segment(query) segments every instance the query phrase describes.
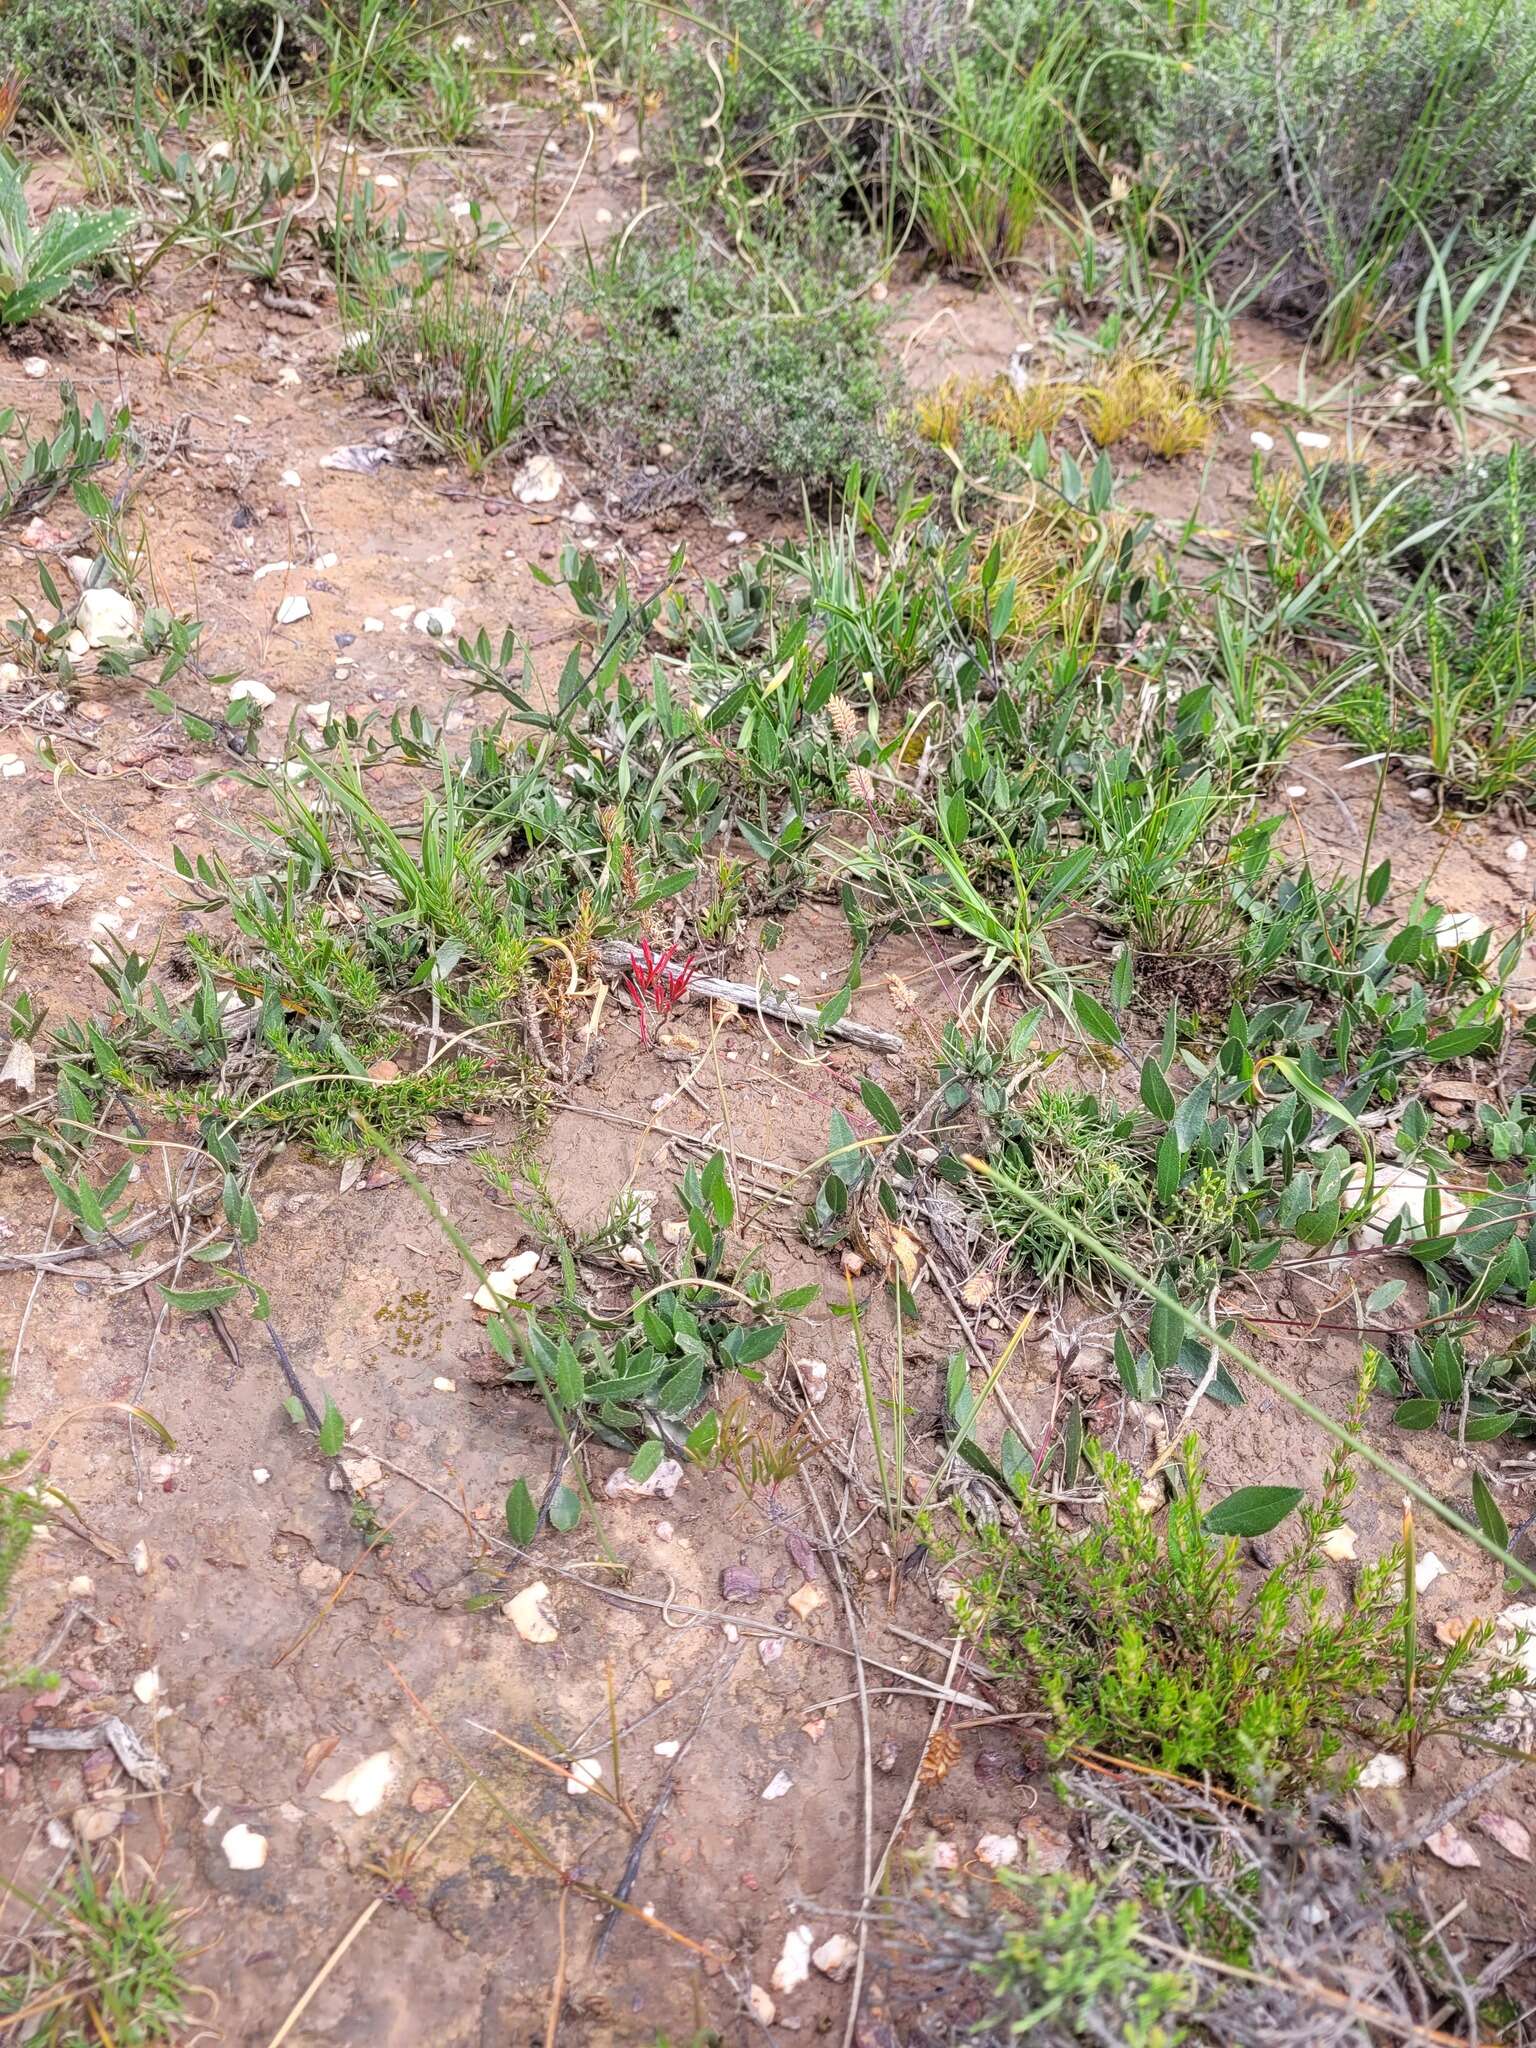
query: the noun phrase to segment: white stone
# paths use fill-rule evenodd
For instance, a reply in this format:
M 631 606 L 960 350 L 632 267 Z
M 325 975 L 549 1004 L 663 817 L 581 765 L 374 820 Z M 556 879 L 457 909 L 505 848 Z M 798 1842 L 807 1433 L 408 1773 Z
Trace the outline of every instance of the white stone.
M 266 1864 L 270 1844 L 265 1836 L 251 1829 L 244 1823 L 239 1823 L 226 1831 L 221 1840 L 221 1849 L 230 1868 L 239 1871 L 251 1871 L 260 1869 Z
M 567 1793 L 574 1797 L 586 1796 L 593 1787 L 601 1783 L 603 1775 L 603 1762 L 601 1758 L 589 1757 L 574 1761 L 569 1768 L 566 1786 Z
M 1379 1248 L 1395 1218 L 1402 1217 L 1399 1243 L 1425 1235 L 1425 1201 L 1430 1178 L 1418 1168 L 1396 1165 L 1379 1165 L 1376 1171 L 1368 1216 L 1354 1226 L 1354 1235 L 1362 1248 Z M 1449 1190 L 1440 1188 L 1440 1235 L 1455 1233 L 1466 1225 L 1470 1214 L 1465 1204 Z M 1345 1182 L 1339 1199 L 1345 1209 L 1356 1207 L 1365 1198 L 1366 1170 L 1363 1164 L 1354 1166 Z
M 1423 1594 L 1442 1576 L 1447 1575 L 1448 1569 L 1433 1551 L 1428 1551 L 1418 1558 L 1415 1569 L 1415 1583 L 1417 1592 Z
M 435 638 L 450 635 L 455 631 L 457 622 L 455 609 L 449 600 L 444 600 L 438 604 L 422 608 L 414 614 L 413 624 L 418 631 Z
M 770 1981 L 773 1990 L 782 1996 L 791 1994 L 809 1979 L 811 1951 L 814 1940 L 814 1931 L 808 1923 L 800 1923 L 790 1928 L 786 1934 L 780 1957 L 774 1967 Z
M 842 1983 L 849 1977 L 857 1958 L 857 1943 L 846 1934 L 835 1934 L 813 1951 L 811 1961 L 817 1971 L 836 1983 Z
M 548 1584 L 542 1581 L 531 1584 L 503 1606 L 503 1615 L 510 1620 L 523 1640 L 534 1645 L 548 1645 L 558 1640 L 559 1631 L 556 1617 L 550 1601 Z
M 1470 944 L 1489 930 L 1487 923 L 1476 912 L 1460 911 L 1443 914 L 1433 933 L 1435 945 L 1441 950 L 1449 950 Z
M 132 601 L 121 592 L 102 587 L 83 591 L 76 612 L 76 629 L 82 633 L 89 648 L 94 649 L 131 643 L 138 629 L 138 616 Z
M 979 1861 L 989 1868 L 998 1869 L 1009 1867 L 1018 1860 L 1020 1845 L 1017 1836 L 1012 1834 L 989 1834 L 982 1835 L 977 1844 L 976 1854 Z
M 377 1811 L 384 1801 L 397 1776 L 397 1766 L 391 1754 L 386 1751 L 372 1754 L 345 1773 L 320 1795 L 325 1801 L 347 1805 L 356 1817 L 363 1818 Z
M 282 625 L 297 623 L 311 616 L 311 607 L 307 598 L 301 594 L 292 594 L 283 598 L 277 608 L 275 615 L 275 624 Z
M 230 687 L 228 694 L 230 703 L 248 701 L 263 709 L 270 708 L 276 701 L 275 691 L 257 679 L 247 678 L 235 681 Z
M 488 1270 L 486 1282 L 473 1295 L 473 1306 L 491 1313 L 516 1298 L 519 1287 L 533 1274 L 540 1262 L 539 1252 L 530 1250 L 518 1253 L 509 1258 L 498 1268 Z
M 132 1689 L 135 1697 L 141 1705 L 153 1705 L 159 1696 L 161 1688 L 161 1679 L 157 1669 L 153 1667 L 139 1673 L 133 1680 Z
M 535 455 L 522 465 L 513 480 L 513 495 L 524 505 L 549 503 L 558 498 L 564 482 L 563 474 L 551 458 L 545 455 Z
M 50 366 L 46 359 L 38 356 L 31 356 L 24 360 L 22 366 L 23 374 L 32 379 L 42 379 L 48 377 Z
M 1371 1757 L 1363 1767 L 1356 1781 L 1357 1787 L 1364 1790 L 1391 1789 L 1403 1784 L 1407 1777 L 1407 1767 L 1404 1761 L 1387 1752 L 1379 1752 Z

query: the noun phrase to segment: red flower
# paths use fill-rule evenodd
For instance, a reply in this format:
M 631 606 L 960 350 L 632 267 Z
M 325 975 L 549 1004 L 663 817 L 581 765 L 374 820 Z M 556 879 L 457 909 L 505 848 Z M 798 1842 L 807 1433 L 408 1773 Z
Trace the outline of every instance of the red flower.
M 676 947 L 670 944 L 659 956 L 653 955 L 649 940 L 641 939 L 639 958 L 633 956 L 625 985 L 636 1007 L 642 1045 L 650 1042 L 649 1023 L 652 1018 L 658 1026 L 664 1022 L 685 996 L 693 975 L 694 957 L 692 952 L 674 966 Z

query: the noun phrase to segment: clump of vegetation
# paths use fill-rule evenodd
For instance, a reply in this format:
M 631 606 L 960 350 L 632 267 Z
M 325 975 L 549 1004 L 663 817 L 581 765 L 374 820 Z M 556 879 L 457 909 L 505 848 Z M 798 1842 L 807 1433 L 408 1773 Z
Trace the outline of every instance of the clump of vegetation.
M 1167 71 L 1167 100 L 1153 127 L 1155 161 L 1168 182 L 1169 202 L 1201 242 L 1221 248 L 1221 262 L 1257 276 L 1256 304 L 1266 313 L 1317 332 L 1329 348 L 1353 353 L 1374 332 L 1410 312 L 1437 250 L 1462 277 L 1506 253 L 1524 234 L 1536 196 L 1536 23 L 1528 9 L 1498 0 L 1387 0 L 1369 8 L 1339 9 L 1322 0 L 1281 0 L 1273 7 L 1240 10 L 1202 44 L 1193 62 Z
M 1442 1710 L 1448 1681 L 1488 1636 L 1460 1645 L 1431 1673 L 1418 1669 L 1418 1702 L 1403 1706 L 1404 1630 L 1410 1607 L 1398 1551 L 1361 1570 L 1345 1603 L 1339 1604 L 1320 1543 L 1341 1522 L 1354 1482 L 1346 1455 L 1334 1454 L 1317 1505 L 1304 1504 L 1299 1489 L 1250 1487 L 1209 1509 L 1193 1438 L 1168 1472 L 1175 1489 L 1164 1519 L 1131 1468 L 1101 1445 L 1090 1456 L 1104 1493 L 1102 1512 L 1080 1536 L 1064 1531 L 1054 1504 L 1021 1487 L 1017 1528 L 981 1527 L 971 1537 L 979 1567 L 962 1597 L 961 1616 L 997 1669 L 1020 1679 L 1046 1719 L 1053 1753 L 1094 1750 L 1269 1796 L 1319 1782 L 1348 1742 L 1386 1743 L 1416 1715 L 1418 1727 Z M 1302 1532 L 1281 1559 L 1251 1579 L 1241 1561 L 1238 1537 L 1263 1534 L 1298 1507 Z
M 79 1872 L 68 1890 L 32 1903 L 44 1929 L 29 1941 L 27 1962 L 0 1978 L 0 2013 L 23 2030 L 21 2037 L 44 2048 L 82 2048 L 89 2040 L 109 2039 L 125 2048 L 148 2048 L 182 2038 L 193 1993 L 187 1972 L 188 1955 L 181 1931 L 186 1915 L 172 1900 L 148 1890 L 134 1895 L 120 1880 L 104 1887 L 88 1866 Z
M 650 460 L 664 473 L 661 479 L 630 478 L 628 489 L 638 500 L 749 481 L 824 495 L 857 466 L 870 475 L 899 475 L 903 443 L 897 411 L 900 384 L 880 352 L 880 310 L 864 296 L 851 253 L 830 266 L 814 246 L 760 245 L 749 260 L 725 258 L 700 239 L 666 241 L 641 234 L 592 267 L 573 289 L 573 310 L 586 331 L 571 344 L 558 395 L 562 416 L 596 451 L 618 451 L 633 467 Z
M 923 437 L 946 449 L 965 449 L 968 435 L 981 428 L 999 435 L 1013 454 L 1023 454 L 1037 434 L 1049 436 L 1068 414 L 1075 414 L 1101 449 L 1125 443 L 1167 460 L 1202 450 L 1210 440 L 1211 412 L 1197 400 L 1186 378 L 1166 363 L 1136 353 L 1122 353 L 1111 359 L 1095 377 L 1083 379 L 1065 376 L 1033 378 L 951 379 L 917 402 L 917 420 Z
M 880 1932 L 896 1969 L 932 1986 L 907 2035 L 931 2048 L 1000 2048 L 1023 2037 L 1056 2048 L 1088 2042 L 1158 2048 L 1196 2041 L 1252 2048 L 1348 2037 L 1408 2034 L 1443 1995 L 1468 1982 L 1475 1958 L 1453 1928 L 1426 1928 L 1411 1878 L 1376 1854 L 1365 1822 L 1317 1798 L 1292 1811 L 1232 1799 L 1185 1780 L 1102 1770 L 1065 1773 L 1058 1781 L 1074 1830 L 1080 1825 L 1094 1846 L 1091 1877 L 1003 1871 L 986 1884 L 929 1881 L 885 1908 Z
M 1478 458 L 1433 478 L 1333 466 L 1284 490 L 1271 487 L 1263 502 L 1263 534 L 1278 579 L 1292 589 L 1310 585 L 1309 603 L 1350 653 L 1337 669 L 1329 717 L 1368 746 L 1392 750 L 1430 771 L 1464 801 L 1483 802 L 1526 787 L 1536 766 L 1536 670 L 1532 657 L 1532 604 L 1536 583 L 1536 461 L 1519 446 L 1503 456 Z
M 486 291 L 455 261 L 414 266 L 392 257 L 369 258 L 344 277 L 342 311 L 350 332 L 343 366 L 362 373 L 373 391 L 394 399 L 428 448 L 460 460 L 475 475 L 498 457 L 518 453 L 551 418 L 549 399 L 564 347 L 555 310 L 519 293 Z
M 41 228 L 33 222 L 25 188 L 31 167 L 0 144 L 0 327 L 20 326 L 66 295 L 81 274 L 99 262 L 120 242 L 134 218 L 131 210 L 118 207 L 90 213 L 62 204 L 53 206 Z

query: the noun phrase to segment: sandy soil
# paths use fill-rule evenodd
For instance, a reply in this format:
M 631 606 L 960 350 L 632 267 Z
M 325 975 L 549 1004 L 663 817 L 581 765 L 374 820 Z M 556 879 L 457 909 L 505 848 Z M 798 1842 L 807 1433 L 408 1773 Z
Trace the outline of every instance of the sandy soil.
M 143 1270 L 85 1259 L 36 1267 L 49 1213 L 26 1161 L 0 1163 L 0 1326 L 16 1369 L 3 1443 L 32 1452 L 74 1508 L 37 1541 L 22 1571 L 7 1654 L 61 1670 L 59 1691 L 5 1703 L 0 1867 L 35 1891 L 67 1863 L 49 1827 L 88 1806 L 119 1812 L 115 1838 L 195 1910 L 208 2039 L 265 2044 L 328 1968 L 285 2038 L 297 2044 L 500 2044 L 541 2040 L 561 1981 L 564 2040 L 639 2045 L 710 2022 L 728 2043 L 763 2038 L 742 2001 L 770 1977 L 790 1926 L 842 1933 L 912 1789 L 934 1709 L 910 1674 L 942 1680 L 947 1621 L 927 1565 L 893 1579 L 867 1484 L 842 1477 L 868 1450 L 836 1263 L 805 1248 L 796 1220 L 834 1108 L 865 1129 L 857 1078 L 870 1071 L 899 1102 L 919 1099 L 943 1012 L 930 952 L 901 941 L 871 958 L 856 1014 L 903 1037 L 901 1056 L 805 1058 L 758 1022 L 688 1015 L 670 1064 L 613 1011 L 596 1062 L 536 1144 L 557 1201 L 580 1223 L 629 1185 L 669 1191 L 699 1142 L 733 1146 L 752 1198 L 742 1226 L 781 1282 L 819 1281 L 824 1300 L 795 1325 L 783 1384 L 752 1395 L 750 1412 L 782 1431 L 795 1359 L 826 1359 L 832 1392 L 813 1420 L 829 1449 L 777 1487 L 690 1472 L 672 1501 L 602 1501 L 602 1526 L 544 1542 L 536 1573 L 499 1550 L 504 1493 L 518 1475 L 542 1493 L 558 1451 L 538 1404 L 500 1386 L 461 1265 L 408 1186 L 377 1168 L 353 1184 L 290 1149 L 261 1175 L 258 1262 L 278 1333 L 312 1396 L 331 1395 L 385 1475 L 371 1496 L 391 1541 L 369 1550 L 310 1444 L 287 1421 L 272 1339 L 244 1320 L 233 1360 L 203 1320 L 158 1320 Z M 335 313 L 296 321 L 226 284 L 189 324 L 209 277 L 170 270 L 135 298 L 142 354 L 51 344 L 45 386 L 0 357 L 0 402 L 40 410 L 64 377 L 182 439 L 139 501 L 155 593 L 204 620 L 208 669 L 261 678 L 278 693 L 269 734 L 316 705 L 447 705 L 450 678 L 409 615 L 450 598 L 466 628 L 516 626 L 555 673 L 578 622 L 532 574 L 572 538 L 658 575 L 680 536 L 609 518 L 601 479 L 568 457 L 564 496 L 542 513 L 444 466 L 387 466 L 369 478 L 324 468 L 329 449 L 379 437 L 399 416 L 334 379 Z M 0 783 L 5 871 L 69 871 L 83 886 L 61 910 L 0 914 L 26 980 L 66 1016 L 89 1011 L 91 920 L 110 913 L 141 951 L 169 953 L 189 921 L 169 849 L 232 851 L 249 795 L 131 687 L 104 679 L 63 714 L 11 692 L 2 737 L 26 772 Z M 1017 1830 L 1037 1860 L 1059 1860 L 1071 1829 L 1016 1727 L 964 1728 L 961 1763 L 939 1784 L 917 1786 L 895 1859 L 937 1835 L 969 1862 L 983 1832 Z M 1528 905 L 1501 856 L 1507 821 L 1429 818 L 1392 782 L 1377 833 L 1398 882 L 1512 927 Z M 1319 1266 L 1276 1274 L 1250 1302 L 1261 1353 L 1331 1409 L 1346 1405 L 1358 1346 L 1327 1326 L 1336 1284 Z M 1029 311 L 936 283 L 901 303 L 895 337 L 917 377 L 1004 365 Z M 1356 866 L 1371 793 L 1343 750 L 1317 744 L 1286 766 L 1289 843 L 1321 865 Z M 1314 1480 L 1323 1454 L 1286 1408 L 1262 1395 L 1206 1423 L 1214 1481 Z M 1247 412 L 1238 406 L 1217 461 L 1144 474 L 1146 509 L 1230 525 L 1248 493 Z M 119 1713 L 169 1766 L 163 1792 L 139 1792 L 91 1758 L 29 1749 L 27 1726 L 86 1727 Z M 476 162 L 407 167 L 413 206 L 482 188 L 524 219 L 541 133 Z M 465 1156 L 426 1169 L 433 1194 L 483 1256 L 513 1249 L 522 1229 Z M 915 1451 L 931 1470 L 944 1361 L 960 1337 L 933 1289 L 909 1352 Z M 847 960 L 842 917 L 813 907 L 794 915 L 773 965 L 813 989 Z M 1061 1392 L 1061 1332 L 1039 1329 L 1002 1383 L 1031 1429 L 1047 1428 Z M 1424 1599 L 1428 1622 L 1489 1610 L 1500 1590 L 1473 1550 L 1435 1535 L 1449 1572 Z M 1523 1924 L 1529 1878 L 1488 1844 L 1474 1899 L 1490 1944 Z M 850 1989 L 818 1976 L 781 2001 L 775 2036 L 840 2039 Z M 748 502 L 682 526 L 697 573 L 729 567 L 733 523 L 761 538 L 769 512 Z M 385 1803 L 364 1819 L 321 1796 L 346 1767 L 385 1750 L 397 1768 Z M 500 1613 L 500 1602 L 538 1576 L 550 1583 L 559 1639 L 532 1647 Z M 618 1747 L 623 1805 L 572 1796 L 539 1756 L 602 1756 L 609 1790 Z M 882 2048 L 912 1992 L 872 1958 L 860 2042 Z M 1447 1439 L 1390 1435 L 1390 1450 L 1437 1487 L 1465 1486 Z M 1365 1480 L 1353 1514 L 1363 1559 L 1391 1545 L 1398 1501 Z M 1406 1802 L 1425 1811 L 1476 1768 L 1441 1746 Z M 264 1869 L 232 1871 L 220 1839 L 243 1820 L 271 1842 Z M 601 163 L 582 210 L 635 208 L 634 181 Z M 630 1902 L 594 1955 L 606 1910 L 565 1880 L 613 1893 L 638 1852 Z M 1515 1460 L 1499 1495 L 1513 1524 L 1536 1502 Z M 176 1439 L 166 1450 L 111 1404 L 142 1403 Z M 721 1573 L 745 1565 L 762 1584 L 755 1600 L 727 1603 Z M 7 598 L 30 584 L 15 533 L 4 547 Z M 876 1367 L 888 1365 L 890 1330 L 870 1304 Z M 279 600 L 301 592 L 312 615 L 277 627 Z M 850 1615 L 866 1662 L 867 1730 L 858 1697 Z M 449 724 L 461 736 L 487 711 L 460 699 Z M 159 1168 L 146 1161 L 135 1201 L 160 1200 Z M 1504 1805 L 1536 1826 L 1536 1803 L 1506 1786 Z M 1083 1069 L 1113 1087 L 1135 1081 L 1103 1060 Z M 893 974 L 923 997 L 917 1013 L 893 999 Z M 145 1706 L 131 1686 L 153 1668 L 162 1691 Z M 822 1597 L 806 1617 L 787 1603 L 808 1584 Z M 620 1461 L 594 1453 L 594 1492 Z M 1467 1874 L 1429 1871 L 1450 1899 Z M 1253 361 L 1286 358 L 1274 335 Z

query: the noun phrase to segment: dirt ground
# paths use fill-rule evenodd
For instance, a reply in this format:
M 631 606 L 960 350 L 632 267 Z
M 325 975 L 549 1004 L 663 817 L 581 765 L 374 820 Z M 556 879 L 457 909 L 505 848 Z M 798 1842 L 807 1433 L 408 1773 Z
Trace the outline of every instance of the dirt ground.
M 536 1572 L 506 1556 L 501 1502 L 515 1477 L 544 1492 L 558 1448 L 538 1404 L 500 1386 L 463 1267 L 408 1185 L 377 1167 L 351 1181 L 290 1149 L 258 1181 L 260 1271 L 274 1327 L 313 1398 L 332 1396 L 384 1478 L 369 1492 L 391 1541 L 368 1549 L 310 1442 L 288 1423 L 273 1339 L 249 1321 L 232 1360 L 203 1318 L 158 1320 L 144 1271 L 83 1257 L 42 1262 L 49 1214 L 29 1163 L 0 1164 L 0 1328 L 15 1370 L 3 1446 L 35 1453 L 74 1511 L 41 1532 L 20 1573 L 7 1655 L 60 1670 L 59 1690 L 5 1703 L 0 1868 L 37 1892 L 68 1863 L 60 1832 L 83 1807 L 112 1809 L 123 1850 L 192 1907 L 207 2041 L 495 2047 L 542 2040 L 563 1984 L 562 2038 L 601 2048 L 714 2026 L 728 2043 L 764 2038 L 745 1997 L 768 1982 L 791 1927 L 850 1933 L 869 1872 L 895 1834 L 894 1871 L 933 1837 L 971 1865 L 983 1833 L 1013 1830 L 1046 1866 L 1070 1854 L 1071 1828 L 1015 1724 L 984 1725 L 992 1695 L 956 1710 L 962 1760 L 939 1784 L 915 1784 L 951 1639 L 931 1567 L 893 1577 L 864 1469 L 868 1450 L 837 1261 L 807 1250 L 796 1225 L 834 1108 L 868 1130 L 856 1083 L 867 1072 L 910 1101 L 930 1071 L 946 991 L 929 948 L 901 940 L 871 956 L 855 1014 L 902 1037 L 901 1055 L 838 1054 L 814 1064 L 762 1022 L 688 1012 L 668 1058 L 611 1011 L 596 1063 L 536 1142 L 554 1196 L 575 1222 L 598 1218 L 626 1185 L 659 1191 L 663 1218 L 693 1140 L 733 1147 L 751 1200 L 740 1226 L 782 1284 L 819 1282 L 823 1299 L 793 1326 L 782 1395 L 795 1407 L 794 1362 L 825 1359 L 831 1391 L 812 1421 L 828 1447 L 791 1480 L 754 1489 L 690 1470 L 672 1500 L 603 1499 L 613 1453 L 591 1458 L 610 1563 L 592 1526 L 543 1547 Z M 413 613 L 450 600 L 464 629 L 517 627 L 553 675 L 579 622 L 532 574 L 570 541 L 623 557 L 644 587 L 684 538 L 695 573 L 716 575 L 768 531 L 769 510 L 746 502 L 658 530 L 610 517 L 602 479 L 566 452 L 562 499 L 540 512 L 445 465 L 329 470 L 326 453 L 398 427 L 398 413 L 335 379 L 335 307 L 294 320 L 226 282 L 189 325 L 209 276 L 160 270 L 135 305 L 143 352 L 50 342 L 45 386 L 0 356 L 0 402 L 37 410 L 65 378 L 178 440 L 139 501 L 156 595 L 205 621 L 205 664 L 275 689 L 269 736 L 322 705 L 446 707 L 458 737 L 487 712 L 460 695 Z M 0 781 L 5 872 L 69 872 L 82 886 L 60 910 L 0 914 L 26 978 L 64 1016 L 90 1010 L 92 921 L 105 916 L 144 953 L 169 950 L 189 920 L 170 850 L 234 852 L 250 797 L 129 686 L 104 679 L 63 715 L 13 688 L 0 737 L 26 771 Z M 1511 930 L 1531 905 L 1502 856 L 1509 818 L 1436 819 L 1393 781 L 1376 834 L 1396 881 Z M 1275 1272 L 1243 1302 L 1260 1355 L 1337 1413 L 1348 1404 L 1359 1342 L 1326 1326 L 1337 1283 L 1318 1260 Z M 913 376 L 1001 367 L 1030 326 L 1029 307 L 939 284 L 913 287 L 893 331 Z M 1289 843 L 1321 868 L 1357 866 L 1374 785 L 1343 747 L 1317 742 L 1280 771 Z M 1259 1394 L 1206 1424 L 1214 1483 L 1316 1480 L 1323 1453 L 1287 1408 Z M 1128 488 L 1158 515 L 1234 525 L 1250 488 L 1246 404 L 1210 466 L 1151 467 Z M 30 1749 L 28 1726 L 87 1727 L 118 1713 L 169 1766 L 163 1791 L 141 1792 L 85 1755 Z M 425 1168 L 433 1195 L 485 1259 L 515 1250 L 522 1228 L 465 1155 Z M 1479 1940 L 1495 1946 L 1528 1925 L 1530 1876 L 1489 1843 L 1481 1873 L 1425 1872 L 1449 1904 L 1473 1881 Z M 908 1356 L 917 1458 L 932 1467 L 944 1361 L 963 1337 L 931 1287 Z M 1067 1337 L 1096 1338 L 1089 1318 L 1077 1331 L 1037 1329 L 1001 1383 L 1033 1432 L 1050 1426 Z M 813 990 L 847 963 L 842 916 L 814 906 L 793 916 L 773 966 Z M 1436 1532 L 1447 1574 L 1424 1597 L 1427 1623 L 1491 1611 L 1503 1597 L 1485 1558 Z M 772 2036 L 841 2040 L 852 1987 L 819 1975 L 779 2001 Z M 917 1995 L 871 1951 L 858 2042 L 876 2048 L 903 2038 Z M 382 1751 L 396 1767 L 384 1803 L 363 1819 L 321 1796 L 346 1769 Z M 1352 1512 L 1364 1561 L 1392 1545 L 1400 1503 L 1366 1477 Z M 558 1640 L 523 1642 L 499 1605 L 537 1576 L 549 1581 Z M 1403 1804 L 1425 1814 L 1477 1772 L 1473 1761 L 1439 1744 Z M 601 1757 L 607 1790 L 618 1751 L 624 1814 L 601 1796 L 575 1797 L 539 1757 Z M 483 184 L 516 217 L 541 138 L 486 159 Z M 1391 1434 L 1390 1451 L 1437 1488 L 1459 1484 L 1447 1439 Z M 603 163 L 565 228 L 640 204 L 632 179 Z M 407 165 L 412 204 L 439 204 L 476 171 Z M 1536 1471 L 1510 1457 L 1498 1495 L 1512 1526 L 1536 1506 Z M 231 1870 L 220 1842 L 242 1820 L 270 1840 L 263 1869 Z M 613 1894 L 638 1853 L 628 1913 L 609 1916 L 569 1879 Z M 33 589 L 28 552 L 7 535 L 5 598 Z M 109 1404 L 142 1404 L 175 1438 L 170 1450 Z M 1255 363 L 1295 363 L 1281 336 L 1249 335 Z M 1536 1804 L 1515 1779 L 1500 1801 L 1534 1827 Z M 1116 1088 L 1135 1076 L 1102 1056 L 1082 1071 Z M 721 1575 L 750 1570 L 759 1594 L 729 1602 Z M 273 623 L 289 594 L 312 607 L 299 625 Z M 156 1205 L 159 1168 L 146 1163 L 135 1200 Z M 981 1681 L 962 1656 L 952 1683 L 969 1695 Z M 891 1334 L 870 1305 L 877 1369 Z M 776 1418 L 772 1385 L 751 1396 L 752 1413 Z M 153 1669 L 160 1693 L 146 1705 L 132 1685 Z M 1007 1332 L 974 1330 L 983 1359 Z M 1401 1795 L 1372 1794 L 1385 1826 Z

